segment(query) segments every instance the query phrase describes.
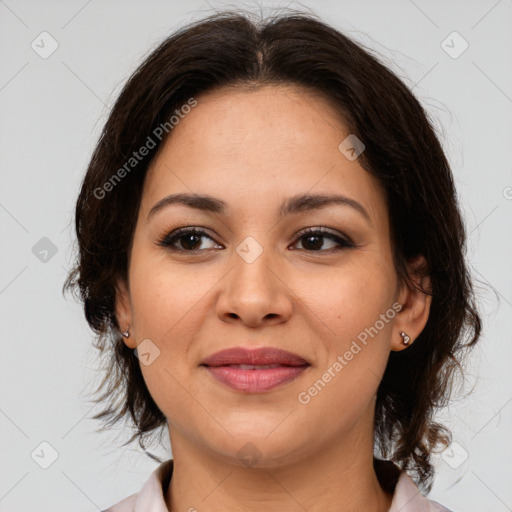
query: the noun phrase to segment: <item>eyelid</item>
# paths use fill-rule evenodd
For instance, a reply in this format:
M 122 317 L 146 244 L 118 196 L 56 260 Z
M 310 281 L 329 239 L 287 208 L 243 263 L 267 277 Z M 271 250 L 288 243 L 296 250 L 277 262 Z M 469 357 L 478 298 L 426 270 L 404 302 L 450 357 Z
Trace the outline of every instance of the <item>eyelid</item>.
M 316 227 L 312 227 L 304 228 L 298 232 L 295 236 L 295 238 L 299 238 L 310 233 L 320 233 L 324 235 L 331 235 L 332 237 L 336 237 L 342 239 L 347 243 L 353 244 L 353 241 L 348 236 L 343 233 L 333 229 L 320 226 Z
M 197 251 L 202 252 L 205 250 L 192 250 L 186 251 L 172 246 L 171 241 L 176 240 L 190 232 L 195 233 L 203 237 L 208 238 L 218 245 L 222 245 L 216 241 L 214 237 L 209 234 L 207 229 L 200 226 L 186 226 L 174 229 L 168 232 L 158 240 L 157 244 L 162 246 L 167 249 L 182 252 L 188 252 L 192 253 Z
M 301 249 L 308 253 L 330 253 L 342 250 L 356 247 L 356 245 L 349 236 L 334 229 L 321 226 L 304 228 L 294 235 L 294 241 L 291 246 L 296 245 L 301 239 L 309 234 L 314 235 L 318 235 L 332 240 L 339 245 L 336 247 L 325 250 L 311 250 Z M 173 243 L 181 237 L 189 233 L 193 233 L 205 238 L 209 239 L 218 245 L 223 245 L 208 233 L 209 230 L 200 226 L 185 226 L 172 230 L 161 237 L 157 244 L 172 251 L 184 253 L 191 253 L 204 252 L 206 249 L 200 249 L 186 250 L 175 247 Z

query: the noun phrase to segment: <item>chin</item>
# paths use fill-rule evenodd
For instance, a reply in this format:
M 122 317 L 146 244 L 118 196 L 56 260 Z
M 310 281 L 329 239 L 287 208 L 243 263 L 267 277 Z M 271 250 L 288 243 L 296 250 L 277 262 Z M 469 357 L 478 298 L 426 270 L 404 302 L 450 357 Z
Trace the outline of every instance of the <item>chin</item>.
M 273 468 L 285 466 L 294 463 L 307 455 L 306 450 L 311 448 L 311 442 L 306 439 L 301 442 L 296 432 L 282 431 L 280 435 L 275 432 L 269 436 L 254 429 L 242 433 L 230 431 L 233 437 L 227 435 L 220 445 L 212 446 L 212 438 L 208 438 L 210 449 L 214 451 L 228 463 L 237 466 L 251 468 Z

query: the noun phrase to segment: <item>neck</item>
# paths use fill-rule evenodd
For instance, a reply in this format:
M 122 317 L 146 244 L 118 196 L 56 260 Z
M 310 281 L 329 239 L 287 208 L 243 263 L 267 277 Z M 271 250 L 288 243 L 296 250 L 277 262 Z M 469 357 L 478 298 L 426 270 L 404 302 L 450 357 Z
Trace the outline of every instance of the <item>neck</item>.
M 249 512 L 299 511 L 346 512 L 389 512 L 393 495 L 382 488 L 375 472 L 373 461 L 373 438 L 363 439 L 357 434 L 350 440 L 318 449 L 312 454 L 285 465 L 269 464 L 264 467 L 241 467 L 239 460 L 231 461 L 199 448 L 197 444 L 172 431 L 171 444 L 173 450 L 174 470 L 166 495 L 166 505 L 171 512 L 180 510 L 210 512 L 243 510 Z

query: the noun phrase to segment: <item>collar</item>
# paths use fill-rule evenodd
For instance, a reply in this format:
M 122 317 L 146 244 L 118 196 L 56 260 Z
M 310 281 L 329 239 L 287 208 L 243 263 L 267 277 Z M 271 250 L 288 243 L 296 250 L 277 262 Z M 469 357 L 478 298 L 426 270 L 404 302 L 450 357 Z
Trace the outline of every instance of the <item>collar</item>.
M 169 485 L 173 470 L 173 458 L 161 463 L 151 474 L 139 492 L 130 496 L 103 512 L 148 512 L 169 512 L 165 503 L 164 494 Z M 393 498 L 389 512 L 452 512 L 436 502 L 429 500 L 421 494 L 412 478 L 405 472 L 396 473 L 396 470 L 391 470 L 392 475 L 387 485 L 394 486 Z M 393 474 L 399 477 L 393 479 Z M 384 470 L 379 476 L 385 474 Z

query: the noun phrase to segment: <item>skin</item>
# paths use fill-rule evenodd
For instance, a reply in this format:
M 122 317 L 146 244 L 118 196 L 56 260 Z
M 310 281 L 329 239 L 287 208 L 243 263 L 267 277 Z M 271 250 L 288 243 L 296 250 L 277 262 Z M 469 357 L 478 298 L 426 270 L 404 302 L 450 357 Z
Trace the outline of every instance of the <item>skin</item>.
M 130 325 L 130 337 L 124 341 L 132 349 L 147 338 L 161 351 L 157 358 L 140 368 L 151 395 L 167 419 L 175 469 L 164 498 L 170 511 L 235 511 L 388 511 L 393 497 L 380 487 L 373 466 L 373 422 L 376 393 L 391 350 L 405 350 L 399 331 L 407 332 L 413 343 L 427 322 L 431 297 L 399 283 L 392 261 L 388 213 L 384 193 L 376 180 L 355 161 L 348 160 L 337 147 L 350 134 L 327 101 L 295 86 L 266 86 L 250 91 L 225 88 L 197 97 L 198 105 L 177 124 L 153 161 L 148 172 L 130 254 L 128 283 L 119 280 L 115 312 L 122 330 Z M 294 352 L 312 365 L 295 380 L 263 393 L 248 394 L 232 389 L 214 379 L 200 364 L 206 357 L 222 349 L 239 346 L 254 347 L 271 346 Z M 307 405 L 298 402 L 298 393 L 308 390 L 364 330 L 376 322 L 396 301 L 403 307 Z M 359 202 L 369 214 L 369 220 L 349 205 L 332 205 L 279 218 L 278 209 L 288 197 L 305 193 L 343 194 Z M 202 211 L 178 204 L 169 205 L 148 218 L 149 211 L 161 198 L 174 193 L 208 194 L 227 202 L 226 214 Z M 338 244 L 327 236 L 318 240 L 320 250 L 313 250 L 298 234 L 300 229 L 324 227 L 340 237 L 350 237 L 356 247 L 332 251 Z M 187 251 L 183 237 L 174 243 L 176 252 L 157 243 L 174 229 L 195 225 L 208 233 Z M 248 235 L 254 238 L 264 251 L 250 264 L 235 251 Z M 249 449 L 247 443 L 254 445 L 258 460 L 254 466 L 247 465 L 237 454 Z

